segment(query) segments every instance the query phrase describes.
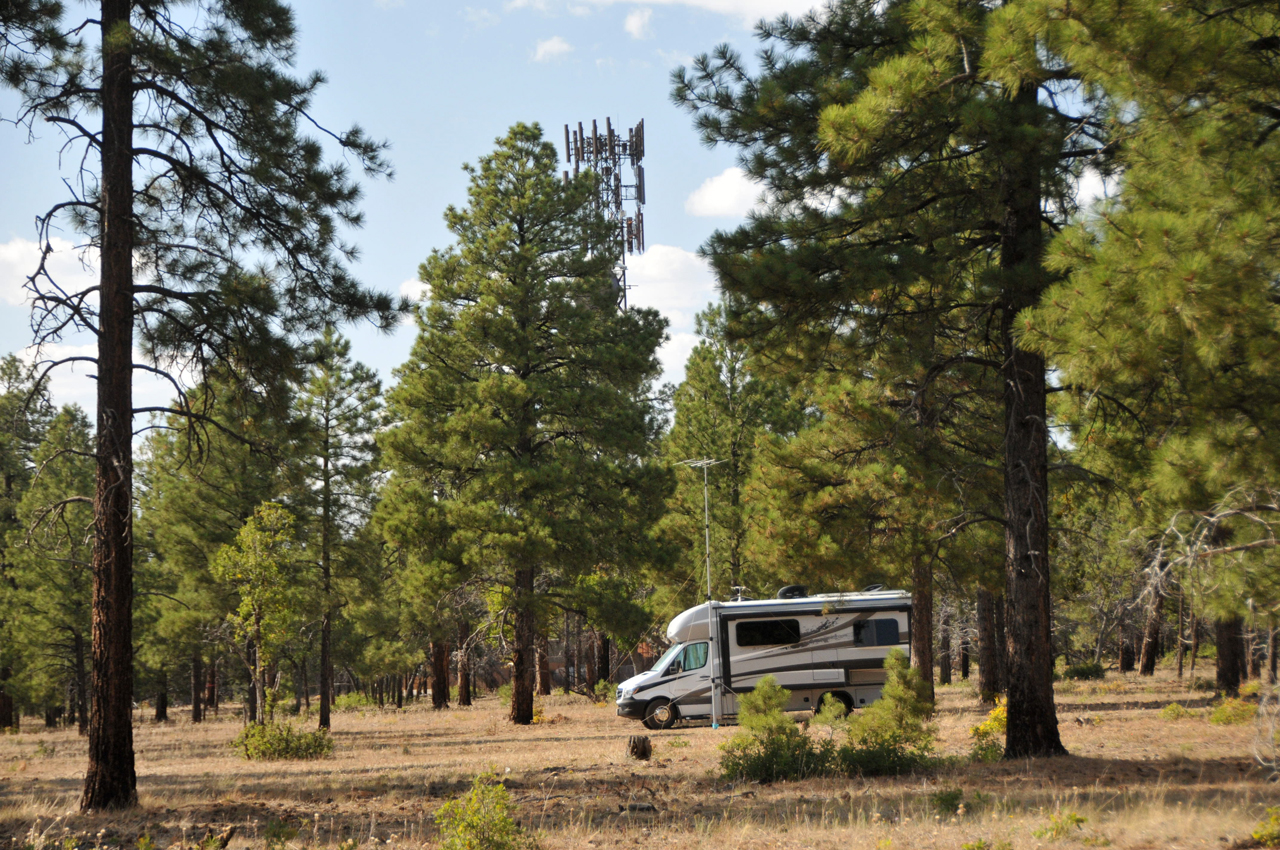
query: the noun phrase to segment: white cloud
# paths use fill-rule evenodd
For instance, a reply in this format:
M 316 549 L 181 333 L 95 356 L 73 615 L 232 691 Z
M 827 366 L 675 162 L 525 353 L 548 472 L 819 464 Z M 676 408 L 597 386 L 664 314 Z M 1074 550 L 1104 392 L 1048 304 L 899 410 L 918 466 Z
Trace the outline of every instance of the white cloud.
M 651 6 L 666 5 L 678 5 L 736 17 L 744 27 L 749 28 L 762 18 L 771 20 L 784 13 L 796 16 L 802 15 L 818 7 L 819 3 L 812 0 L 641 0 L 637 5 Z M 620 2 L 634 2 L 634 0 L 591 0 L 599 5 L 610 5 Z
M 741 168 L 731 166 L 719 175 L 708 179 L 686 199 L 684 207 L 687 213 L 701 217 L 743 217 L 759 203 L 762 192 L 760 185 L 749 179 Z
M 12 305 L 21 305 L 27 302 L 27 293 L 24 288 L 27 277 L 35 271 L 39 265 L 41 252 L 38 242 L 16 237 L 5 243 L 0 243 L 0 301 Z M 96 285 L 97 273 L 91 266 L 87 267 L 81 262 L 81 254 L 72 243 L 59 237 L 53 237 L 48 241 L 53 250 L 46 263 L 46 268 L 51 276 L 64 290 L 73 291 Z
M 466 6 L 459 13 L 465 21 L 478 29 L 495 25 L 500 22 L 499 16 L 487 9 Z
M 541 12 L 546 12 L 548 8 L 547 0 L 510 0 L 505 5 L 505 9 L 510 10 L 516 10 L 528 8 Z
M 644 7 L 633 11 L 626 16 L 624 26 L 626 32 L 636 39 L 645 39 L 652 35 L 650 26 L 653 12 L 652 8 Z
M 628 304 L 639 307 L 650 307 L 658 310 L 670 320 L 669 341 L 658 351 L 664 370 L 663 381 L 677 383 L 683 379 L 684 369 L 689 355 L 699 340 L 695 332 L 695 315 L 718 298 L 714 275 L 706 262 L 694 253 L 675 246 L 652 245 L 642 254 L 628 259 Z
M 400 295 L 413 301 L 418 301 L 425 298 L 429 290 L 429 286 L 416 278 L 406 280 L 400 284 L 399 289 Z
M 406 0 L 375 0 L 376 5 L 385 10 L 397 8 L 404 6 Z
M 537 42 L 533 55 L 533 60 L 537 62 L 544 62 L 559 57 L 572 51 L 573 47 L 559 35 L 548 39 Z
M 58 406 L 76 404 L 89 413 L 91 421 L 97 404 L 96 363 L 76 361 L 57 366 L 49 372 L 49 388 L 53 402 Z M 133 403 L 136 408 L 168 406 L 176 394 L 173 385 L 165 379 L 143 370 L 133 370 Z M 81 343 L 49 343 L 38 351 L 32 346 L 22 350 L 18 355 L 28 363 L 46 364 L 74 357 L 97 357 L 97 343 L 90 341 Z M 135 362 L 147 363 L 140 349 L 135 348 L 133 354 Z M 140 416 L 134 423 L 135 431 L 146 424 L 145 417 Z M 178 375 L 179 380 L 191 384 L 190 376 Z
M 692 65 L 694 61 L 694 57 L 690 54 L 685 53 L 678 50 L 671 50 L 657 49 L 656 52 L 666 65 L 672 67 L 679 66 L 683 66 L 687 67 Z
M 1118 187 L 1115 178 L 1105 178 L 1096 170 L 1092 168 L 1086 168 L 1080 178 L 1077 188 L 1077 201 L 1083 210 L 1093 205 L 1096 201 L 1114 196 Z

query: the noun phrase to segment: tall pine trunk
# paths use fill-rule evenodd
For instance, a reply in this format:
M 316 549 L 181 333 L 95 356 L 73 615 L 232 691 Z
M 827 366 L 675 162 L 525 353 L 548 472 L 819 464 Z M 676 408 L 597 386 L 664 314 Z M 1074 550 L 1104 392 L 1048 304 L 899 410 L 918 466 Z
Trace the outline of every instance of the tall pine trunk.
M 470 707 L 473 703 L 471 688 L 471 662 L 468 647 L 471 629 L 468 622 L 464 621 L 459 624 L 458 635 L 458 657 L 457 668 L 458 690 L 458 706 L 463 707 Z
M 203 660 L 199 648 L 193 651 L 191 662 L 191 723 L 199 723 L 203 721 L 203 697 L 204 679 Z
M 1059 755 L 1066 752 L 1059 735 L 1052 681 L 1051 610 L 1049 572 L 1047 392 L 1045 358 L 1018 346 L 1013 331 L 1018 314 L 1038 303 L 1044 288 L 1041 177 L 1043 169 L 1037 137 L 1042 121 L 1036 86 L 1025 84 L 1012 96 L 1001 170 L 1003 217 L 999 260 L 1003 279 L 1001 311 L 1005 419 L 1004 466 L 1006 565 L 1007 717 L 1006 758 Z
M 322 501 L 321 550 L 322 589 L 324 609 L 321 622 L 319 688 L 319 729 L 331 729 L 331 701 L 333 674 L 331 651 L 331 641 L 333 610 L 331 595 L 331 510 L 332 494 L 329 470 L 329 431 L 325 428 L 322 477 L 323 483 Z
M 96 472 L 94 514 L 91 687 L 93 692 L 88 731 L 88 767 L 80 805 L 82 810 L 120 809 L 137 805 L 132 728 L 133 672 L 132 602 L 133 598 L 132 541 L 132 445 L 133 235 L 132 231 L 133 95 L 131 56 L 131 0 L 101 0 L 102 51 L 101 95 L 100 273 L 97 384 Z
M 535 576 L 533 567 L 523 567 L 515 571 L 513 591 L 514 624 L 513 635 L 513 671 L 510 719 L 514 724 L 525 725 L 532 723 L 534 698 L 534 647 L 536 639 L 536 614 L 534 608 L 534 584 Z
M 933 661 L 933 577 L 931 565 L 928 559 L 922 555 L 918 555 L 913 565 L 910 661 L 911 666 L 920 670 L 926 687 L 928 700 L 934 700 Z
M 1152 600 L 1144 630 L 1139 666 L 1139 674 L 1145 676 L 1154 676 L 1160 645 L 1160 631 L 1163 621 L 1163 608 L 1167 591 L 1163 575 L 1168 569 L 1167 564 L 1160 564 L 1161 576 L 1157 578 L 1152 591 Z
M 161 671 L 158 679 L 154 716 L 155 723 L 168 722 L 168 681 L 167 672 Z
M 1217 653 L 1216 687 L 1222 694 L 1238 698 L 1243 666 L 1241 634 L 1242 630 L 1242 619 L 1239 615 L 1227 618 L 1219 618 L 1215 620 L 1215 638 Z
M 441 710 L 449 707 L 449 649 L 447 643 L 442 640 L 434 640 L 431 645 L 431 678 L 432 706 L 434 710 Z
M 86 649 L 83 635 L 77 631 L 74 636 L 75 716 L 78 732 L 82 736 L 88 734 L 89 722 L 89 704 L 88 681 L 89 677 L 86 671 Z
M 998 658 L 1001 646 L 997 640 L 996 629 L 995 594 L 984 588 L 978 588 L 977 593 L 978 661 L 978 688 L 981 701 L 993 705 L 1001 691 Z
M 610 641 L 607 635 L 603 632 L 597 632 L 597 669 L 600 681 L 613 682 L 613 672 L 611 669 L 611 657 Z
M 950 685 L 952 681 L 952 642 L 950 618 L 945 612 L 940 615 L 939 638 L 938 667 L 938 685 Z

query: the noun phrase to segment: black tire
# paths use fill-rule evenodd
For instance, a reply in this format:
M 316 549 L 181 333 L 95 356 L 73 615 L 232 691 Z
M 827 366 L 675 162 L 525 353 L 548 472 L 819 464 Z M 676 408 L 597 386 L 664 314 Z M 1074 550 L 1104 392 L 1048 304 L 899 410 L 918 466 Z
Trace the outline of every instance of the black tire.
M 679 713 L 677 707 L 664 698 L 657 698 L 648 703 L 645 712 L 644 725 L 651 730 L 664 730 L 672 728 L 679 719 Z
M 847 715 L 853 710 L 853 699 L 848 693 L 841 691 L 829 691 L 822 694 L 819 698 L 814 708 L 814 713 L 816 714 L 821 711 L 822 705 L 829 695 L 839 701 L 844 706 L 844 714 Z

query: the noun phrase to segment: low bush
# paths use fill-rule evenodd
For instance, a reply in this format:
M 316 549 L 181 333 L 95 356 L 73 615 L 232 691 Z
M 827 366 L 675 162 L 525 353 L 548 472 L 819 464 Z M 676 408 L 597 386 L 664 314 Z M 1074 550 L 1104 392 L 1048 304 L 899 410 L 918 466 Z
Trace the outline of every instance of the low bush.
M 239 751 L 247 760 L 307 760 L 327 757 L 332 753 L 334 744 L 327 731 L 323 729 L 313 732 L 303 732 L 289 725 L 276 723 L 254 724 L 245 727 L 230 745 Z
M 1175 721 L 1185 719 L 1193 716 L 1192 712 L 1179 703 L 1171 703 L 1163 708 L 1160 712 L 1159 716 L 1164 720 Z
M 608 703 L 614 700 L 616 692 L 616 686 L 606 680 L 602 680 L 596 683 L 593 693 L 594 701 L 598 703 Z
M 1209 722 L 1214 725 L 1237 725 L 1247 723 L 1253 720 L 1257 713 L 1257 708 L 1256 704 L 1235 698 L 1226 698 L 1215 707 L 1210 715 Z
M 497 688 L 497 692 L 501 705 L 508 706 L 511 704 L 512 696 L 512 684 L 508 682 L 502 684 Z
M 1280 847 L 1280 807 L 1271 807 L 1266 810 L 1265 817 L 1252 832 L 1252 838 L 1264 847 L 1271 848 Z
M 918 669 L 910 668 L 905 654 L 895 649 L 890 652 L 885 661 L 886 681 L 880 698 L 854 716 L 849 725 L 848 741 L 839 748 L 838 758 L 843 771 L 850 775 L 875 776 L 904 774 L 931 764 L 934 739 L 933 730 L 926 722 L 933 714 L 934 705 L 927 697 L 927 685 Z
M 1073 680 L 1102 680 L 1106 676 L 1103 666 L 1097 662 L 1086 662 L 1066 667 L 1062 675 L 1062 679 Z
M 1082 829 L 1087 819 L 1073 812 L 1069 812 L 1062 814 L 1052 814 L 1046 826 L 1032 831 L 1033 837 L 1055 841 L 1065 839 Z
M 771 675 L 761 679 L 752 692 L 741 695 L 738 716 L 741 730 L 722 746 L 721 769 L 724 778 L 739 781 L 755 781 L 765 783 L 787 779 L 798 779 L 830 772 L 834 746 L 829 742 L 816 743 L 799 730 L 795 722 L 784 711 L 790 699 L 790 692 L 777 684 L 776 678 Z
M 470 791 L 464 796 L 442 806 L 435 814 L 435 821 L 440 830 L 442 850 L 537 850 L 537 840 L 514 821 L 509 793 L 494 774 L 487 773 L 476 777 Z
M 1188 689 L 1192 691 L 1203 692 L 1215 692 L 1217 688 L 1215 680 L 1211 678 L 1198 676 L 1191 679 L 1188 685 Z
M 975 761 L 989 763 L 999 761 L 1004 755 L 1004 739 L 1007 729 L 1007 704 L 1002 696 L 983 722 L 971 728 L 970 733 L 973 740 L 971 758 Z
M 333 702 L 333 709 L 336 711 L 349 711 L 363 709 L 375 705 L 374 700 L 367 695 L 359 692 L 354 691 L 347 693 L 338 695 Z

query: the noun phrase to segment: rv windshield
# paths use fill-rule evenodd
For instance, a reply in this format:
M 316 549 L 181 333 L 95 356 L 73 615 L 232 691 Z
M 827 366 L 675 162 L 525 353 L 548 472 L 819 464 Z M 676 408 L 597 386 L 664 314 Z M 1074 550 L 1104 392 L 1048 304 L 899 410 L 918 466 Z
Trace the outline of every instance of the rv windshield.
M 659 671 L 664 670 L 670 662 L 681 650 L 684 646 L 684 643 L 676 643 L 667 650 L 650 669 Z

